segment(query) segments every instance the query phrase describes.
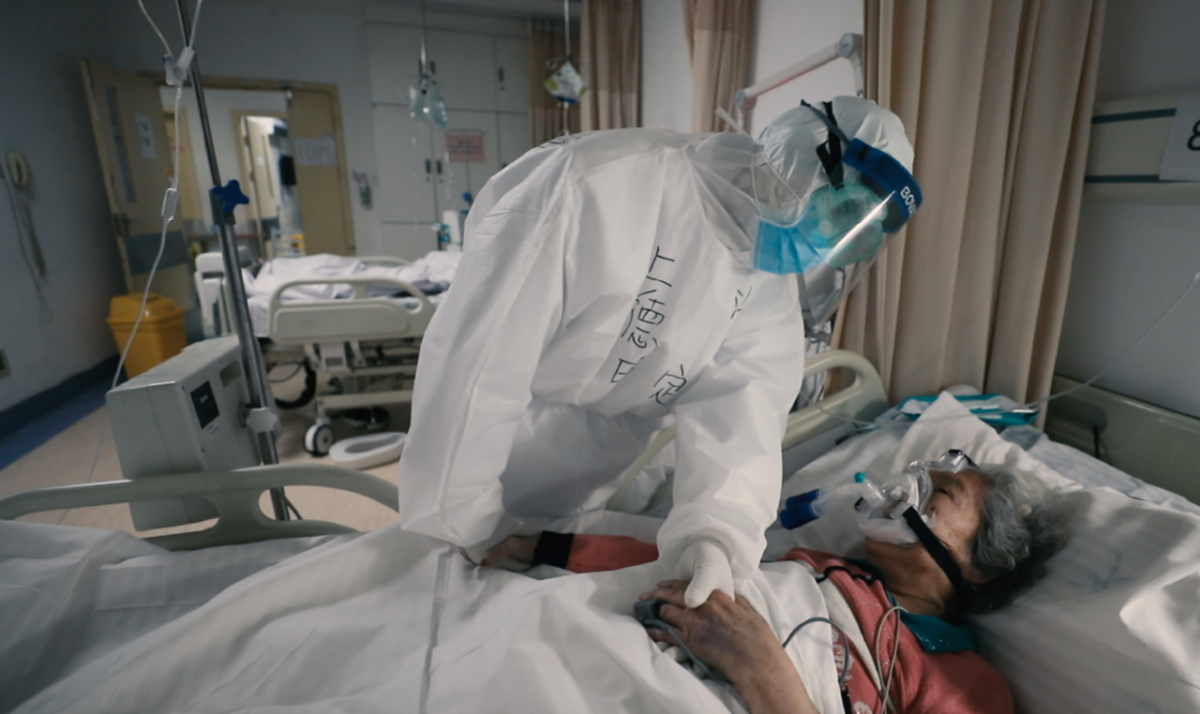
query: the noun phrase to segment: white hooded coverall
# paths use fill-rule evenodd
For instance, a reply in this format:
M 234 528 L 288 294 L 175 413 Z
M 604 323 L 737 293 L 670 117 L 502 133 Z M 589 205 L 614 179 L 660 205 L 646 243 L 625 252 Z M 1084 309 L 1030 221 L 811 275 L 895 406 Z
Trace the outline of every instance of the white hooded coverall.
M 663 130 L 630 129 L 568 136 L 533 150 L 492 179 L 480 193 L 467 221 L 464 254 L 453 284 L 424 337 L 414 395 L 412 427 L 400 467 L 401 527 L 466 546 L 489 539 L 505 511 L 515 516 L 570 515 L 595 489 L 613 481 L 635 460 L 671 413 L 677 430 L 674 506 L 659 534 L 660 558 L 672 564 L 696 538 L 714 538 L 728 553 L 737 586 L 755 571 L 765 546 L 763 532 L 775 520 L 781 481 L 781 443 L 787 414 L 802 381 L 805 338 L 794 278 L 755 271 L 750 265 L 753 222 L 734 216 L 752 208 L 752 199 L 696 165 L 697 147 L 710 139 Z

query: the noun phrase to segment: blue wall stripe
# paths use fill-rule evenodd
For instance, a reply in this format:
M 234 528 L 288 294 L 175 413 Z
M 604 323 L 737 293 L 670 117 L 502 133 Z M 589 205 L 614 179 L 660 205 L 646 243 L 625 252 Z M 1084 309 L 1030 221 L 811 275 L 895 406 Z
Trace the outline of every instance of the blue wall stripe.
M 102 406 L 119 358 L 114 356 L 93 367 L 64 381 L 58 385 L 31 397 L 0 413 L 0 469 L 5 468 Z
M 1165 184 L 1188 183 L 1180 181 L 1164 181 L 1159 179 L 1158 175 L 1099 175 L 1095 176 L 1085 176 L 1084 183 L 1160 183 Z
M 1150 110 L 1097 116 L 1092 117 L 1092 124 L 1098 124 L 1159 118 L 1171 117 L 1175 116 L 1177 112 L 1175 108 Z

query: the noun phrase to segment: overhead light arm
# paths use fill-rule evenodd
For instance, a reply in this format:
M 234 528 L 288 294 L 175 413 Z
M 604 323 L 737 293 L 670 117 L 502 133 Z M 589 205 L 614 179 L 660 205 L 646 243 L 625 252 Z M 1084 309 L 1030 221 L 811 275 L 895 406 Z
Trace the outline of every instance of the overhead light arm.
M 861 34 L 847 33 L 842 36 L 839 41 L 769 76 L 756 84 L 738 91 L 735 96 L 735 106 L 744 114 L 755 107 L 758 97 L 776 88 L 827 64 L 839 58 L 844 58 L 850 61 L 854 75 L 857 96 L 862 97 L 864 93 L 864 85 L 861 50 L 863 39 Z

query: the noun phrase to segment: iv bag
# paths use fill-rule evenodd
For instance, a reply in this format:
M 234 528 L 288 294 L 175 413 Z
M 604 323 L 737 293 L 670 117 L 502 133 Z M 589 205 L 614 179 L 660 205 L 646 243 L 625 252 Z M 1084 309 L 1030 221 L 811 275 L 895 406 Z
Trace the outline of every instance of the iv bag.
M 582 77 L 575 69 L 572 64 L 568 61 L 546 80 L 544 85 L 555 98 L 569 104 L 576 104 L 588 88 Z
M 437 81 L 424 75 L 409 85 L 410 115 L 414 121 L 430 121 L 444 130 L 448 127 L 449 121 L 448 112 Z

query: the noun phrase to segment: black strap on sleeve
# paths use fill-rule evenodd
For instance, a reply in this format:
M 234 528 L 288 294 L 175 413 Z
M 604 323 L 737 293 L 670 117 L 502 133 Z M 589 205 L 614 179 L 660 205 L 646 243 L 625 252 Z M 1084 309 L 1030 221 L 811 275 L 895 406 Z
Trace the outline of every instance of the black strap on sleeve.
M 567 534 L 548 531 L 543 531 L 540 536 L 534 552 L 534 559 L 532 565 L 545 564 L 561 568 L 565 568 L 569 560 L 574 537 L 574 534 Z
M 960 567 L 947 549 L 937 538 L 915 509 L 910 505 L 903 513 L 904 519 L 924 547 L 941 569 L 947 576 L 955 590 L 960 610 L 965 609 L 975 593 L 976 586 L 963 578 Z

